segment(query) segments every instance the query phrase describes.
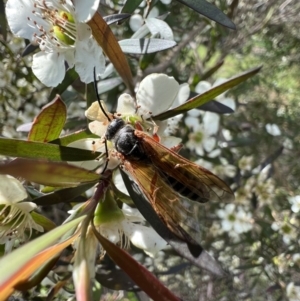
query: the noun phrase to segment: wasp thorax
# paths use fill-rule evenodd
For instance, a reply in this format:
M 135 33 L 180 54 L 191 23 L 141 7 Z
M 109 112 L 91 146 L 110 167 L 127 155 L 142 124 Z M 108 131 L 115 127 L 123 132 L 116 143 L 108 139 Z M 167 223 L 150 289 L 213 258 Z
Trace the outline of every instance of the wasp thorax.
M 117 151 L 123 155 L 131 158 L 137 160 L 144 159 L 145 154 L 139 141 L 138 137 L 135 136 L 134 132 L 135 130 L 131 124 L 125 124 L 125 121 L 121 119 L 113 119 L 108 126 L 105 136 L 107 140 L 112 141 Z

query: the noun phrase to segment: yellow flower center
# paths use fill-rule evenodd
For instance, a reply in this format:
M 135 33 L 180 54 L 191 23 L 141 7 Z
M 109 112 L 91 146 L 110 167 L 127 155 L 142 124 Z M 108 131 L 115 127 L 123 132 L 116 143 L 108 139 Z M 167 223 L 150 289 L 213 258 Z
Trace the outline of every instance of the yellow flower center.
M 57 21 L 57 25 L 54 25 L 53 28 L 54 36 L 62 42 L 68 45 L 74 45 L 75 41 L 75 38 L 72 32 L 72 30 L 68 30 L 68 24 L 75 24 L 75 21 L 73 17 L 70 13 L 63 11 L 58 12 L 59 17 Z

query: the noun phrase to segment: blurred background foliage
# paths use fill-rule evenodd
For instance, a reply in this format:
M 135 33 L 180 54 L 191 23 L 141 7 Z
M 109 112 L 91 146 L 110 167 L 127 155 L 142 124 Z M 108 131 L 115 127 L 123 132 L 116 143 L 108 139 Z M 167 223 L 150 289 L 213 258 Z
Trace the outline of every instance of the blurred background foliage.
M 161 1 L 152 1 L 160 16 L 169 13 L 164 19 L 172 29 L 177 46 L 170 50 L 148 55 L 128 55 L 134 77 L 137 82 L 147 74 L 164 73 L 174 77 L 179 83 L 188 82 L 193 92 L 200 81 L 207 81 L 213 84 L 218 78 L 229 78 L 241 72 L 260 65 L 264 66 L 259 74 L 225 94 L 235 100 L 236 108 L 234 113 L 221 116 L 220 126 L 216 134 L 218 154 L 212 157 L 208 151 L 200 159 L 195 149 L 187 147 L 182 151 L 184 155 L 210 169 L 231 184 L 236 193 L 235 212 L 222 204 L 212 204 L 206 209 L 205 231 L 203 244 L 222 264 L 229 274 L 225 279 L 215 279 L 202 271 L 185 263 L 171 251 L 161 252 L 156 259 L 145 258 L 141 252 L 135 255 L 174 292 L 181 296 L 183 300 L 300 300 L 300 283 L 299 212 L 291 207 L 296 202 L 293 198 L 299 194 L 299 184 L 300 166 L 299 162 L 300 138 L 298 117 L 300 113 L 299 96 L 299 56 L 300 42 L 299 25 L 300 3 L 296 0 L 267 1 L 259 0 L 217 0 L 212 2 L 230 17 L 237 27 L 235 31 L 222 27 L 175 1 L 168 5 Z M 5 137 L 27 137 L 24 133 L 16 130 L 18 126 L 31 121 L 48 101 L 50 90 L 41 84 L 33 75 L 30 67 L 31 56 L 20 56 L 25 47 L 24 41 L 13 36 L 5 30 L 0 41 L 0 134 Z M 85 116 L 84 86 L 78 80 L 62 95 L 68 106 L 68 121 L 65 133 L 86 126 Z M 103 289 L 107 295 L 105 300 L 148 300 L 143 294 L 134 295 Z M 123 1 L 103 0 L 99 9 L 102 15 L 117 14 L 122 7 Z M 111 26 L 118 40 L 129 38 L 134 34 L 126 20 L 120 24 Z M 113 108 L 116 104 L 117 96 L 126 88 L 123 84 L 101 95 Z M 191 128 L 184 124 L 188 114 L 184 115 L 177 133 L 186 144 L 191 138 Z M 251 226 L 240 234 L 234 227 L 238 220 L 237 212 L 245 216 L 236 227 L 243 227 L 243 221 Z M 147 6 L 136 9 L 135 13 L 143 15 Z M 223 225 L 226 219 L 234 225 L 229 230 Z M 200 115 L 198 119 L 200 124 L 204 117 Z

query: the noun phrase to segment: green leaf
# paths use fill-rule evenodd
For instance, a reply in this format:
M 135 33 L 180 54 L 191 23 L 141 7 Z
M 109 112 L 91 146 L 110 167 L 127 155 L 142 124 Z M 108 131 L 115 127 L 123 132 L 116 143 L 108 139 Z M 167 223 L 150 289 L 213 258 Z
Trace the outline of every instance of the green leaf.
M 20 177 L 24 178 L 29 181 L 45 185 L 56 187 L 73 187 L 84 183 L 97 182 L 101 177 L 97 174 L 88 170 L 64 163 L 21 159 L 15 159 L 15 160 L 7 164 L 0 165 L 0 174 L 7 174 L 11 175 L 15 177 Z
M 90 132 L 87 128 L 86 130 L 82 130 L 65 136 L 54 140 L 49 143 L 60 145 L 62 146 L 66 146 L 68 145 L 72 142 L 82 139 L 91 138 L 99 139 L 99 136 L 90 133 Z
M 64 203 L 73 201 L 73 199 L 79 196 L 87 190 L 94 186 L 94 183 L 88 183 L 86 184 L 78 185 L 78 186 L 70 188 L 64 188 L 44 195 L 34 199 L 33 202 L 38 205 L 42 205 L 44 206 L 48 205 L 52 205 L 60 203 Z
M 235 30 L 236 28 L 235 24 L 220 10 L 217 7 L 210 3 L 204 0 L 176 0 L 179 2 L 185 5 L 199 13 L 216 22 L 224 26 Z
M 133 54 L 141 54 L 152 53 L 161 51 L 174 47 L 176 44 L 176 42 L 170 40 L 156 39 L 128 39 L 124 40 L 121 40 L 119 43 L 123 51 L 123 52 Z
M 55 256 L 73 242 L 74 236 L 67 239 L 61 243 L 51 246 L 55 243 L 68 231 L 76 227 L 85 217 L 84 216 L 58 227 L 34 240 L 26 244 L 5 256 L 0 259 L 1 272 L 0 275 L 0 282 L 1 300 L 5 300 L 13 293 L 15 285 L 27 279 L 47 261 Z
M 34 211 L 33 211 L 30 213 L 34 221 L 38 224 L 42 226 L 45 232 L 51 231 L 52 230 L 57 227 L 56 226 L 55 223 L 51 221 L 51 220 L 44 216 Z
M 100 154 L 92 151 L 81 149 L 69 147 L 46 143 L 18 140 L 16 139 L 0 138 L 0 154 L 7 156 L 16 157 L 28 158 L 41 159 L 45 159 L 55 161 L 78 161 L 93 160 L 97 158 Z
M 79 76 L 75 70 L 75 67 L 74 67 L 70 69 L 69 68 L 65 75 L 63 82 L 56 87 L 52 89 L 52 90 L 48 98 L 49 102 L 50 101 L 57 95 L 55 94 L 59 94 L 61 95 L 75 80 L 79 78 Z
M 234 87 L 250 78 L 256 74 L 260 71 L 261 67 L 256 68 L 252 69 L 245 72 L 240 75 L 234 77 L 221 84 L 216 86 L 205 92 L 194 97 L 183 104 L 173 109 L 152 117 L 155 120 L 164 120 L 186 112 L 190 110 L 198 107 L 212 100 L 217 96 L 221 94 L 229 89 Z
M 66 110 L 66 106 L 59 96 L 57 95 L 53 101 L 43 107 L 41 111 L 36 118 L 35 118 L 28 136 L 28 140 L 30 141 L 43 142 L 47 142 L 55 139 L 59 137 L 66 121 L 67 112 Z
M 133 13 L 136 8 L 141 4 L 142 0 L 127 0 L 124 5 L 120 12 L 123 13 L 129 13 L 129 14 Z
M 110 25 L 114 23 L 118 23 L 119 21 L 119 25 L 121 23 L 125 20 L 131 17 L 131 14 L 125 13 L 121 13 L 123 14 L 116 14 L 104 16 L 103 18 L 108 25 Z
M 6 24 L 7 25 L 5 13 L 5 9 L 3 0 L 0 0 L 0 21 L 1 35 L 3 36 L 3 40 L 6 41 L 7 35 L 7 28 Z

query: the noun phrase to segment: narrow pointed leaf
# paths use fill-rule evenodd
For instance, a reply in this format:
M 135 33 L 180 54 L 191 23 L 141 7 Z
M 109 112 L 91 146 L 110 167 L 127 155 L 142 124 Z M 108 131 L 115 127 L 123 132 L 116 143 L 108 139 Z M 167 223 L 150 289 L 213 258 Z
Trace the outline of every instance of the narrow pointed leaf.
M 79 185 L 75 187 L 61 189 L 34 199 L 33 202 L 38 205 L 44 205 L 42 206 L 52 205 L 60 203 L 64 203 L 73 201 L 74 199 L 75 198 L 79 196 L 94 185 L 94 183 L 89 183 L 85 184 Z
M 4 1 L 1 0 L 0 3 L 0 21 L 1 35 L 3 36 L 3 40 L 6 41 L 7 35 L 7 26 L 5 14 L 5 8 Z
M 97 158 L 100 154 L 92 151 L 69 147 L 46 143 L 27 141 L 20 140 L 14 139 L 0 138 L 0 154 L 6 156 L 28 158 L 41 159 L 45 159 L 55 161 L 78 161 L 93 160 Z
M 129 18 L 130 18 L 131 14 L 125 13 L 120 13 L 122 14 L 117 14 L 105 16 L 103 18 L 108 25 L 110 25 L 114 23 L 120 22 L 120 23 L 125 20 Z
M 201 79 L 202 81 L 212 76 L 216 71 L 220 69 L 220 67 L 222 67 L 224 63 L 224 60 L 220 60 L 222 61 L 219 61 L 212 67 L 206 71 L 205 72 L 201 77 Z
M 99 136 L 93 134 L 87 129 L 85 130 L 76 131 L 75 133 L 74 133 L 61 137 L 54 140 L 50 141 L 51 144 L 55 144 L 63 146 L 67 146 L 68 145 L 72 142 L 82 139 L 91 138 L 99 139 Z M 1 141 L 0 144 L 1 146 Z
M 144 267 L 139 263 L 132 258 L 129 254 L 108 240 L 97 232 L 94 233 L 103 247 L 107 253 L 118 266 L 127 273 L 130 277 L 148 296 L 154 300 L 167 301 L 178 301 L 181 300 L 177 297 L 161 283 L 160 283 L 158 279 Z
M 123 52 L 133 54 L 147 54 L 161 51 L 174 47 L 176 44 L 176 42 L 170 40 L 158 39 L 127 39 L 119 42 L 120 45 L 123 51 Z
M 33 53 L 34 52 L 38 49 L 39 49 L 39 45 L 34 45 L 33 43 L 29 43 L 24 49 L 22 53 L 21 54 L 22 57 L 24 57 L 28 55 Z
M 220 114 L 227 114 L 235 112 L 232 109 L 225 105 L 216 101 L 213 100 L 209 102 L 202 105 L 196 108 L 203 111 L 207 111 Z
M 161 114 L 152 117 L 155 120 L 164 120 L 186 112 L 190 110 L 198 107 L 212 100 L 217 96 L 221 94 L 229 89 L 234 87 L 250 78 L 255 75 L 260 71 L 261 67 L 256 68 L 252 69 L 245 72 L 240 75 L 234 77 L 219 85 L 213 87 L 207 91 L 194 97 L 183 104 L 171 110 L 165 112 Z
M 99 180 L 100 176 L 93 172 L 89 171 L 85 169 L 63 163 L 43 161 L 21 159 L 17 159 L 7 164 L 0 165 L 0 174 L 7 174 L 11 175 L 15 177 L 20 177 L 24 178 L 29 181 L 45 185 L 56 187 L 73 187 L 84 183 L 95 182 Z
M 142 0 L 126 0 L 126 1 L 122 9 L 121 10 L 122 13 L 129 13 L 129 14 L 133 13 L 136 8 L 141 4 Z
M 55 223 L 46 217 L 34 211 L 32 211 L 31 214 L 32 217 L 35 222 L 42 226 L 45 232 L 47 232 L 54 229 L 56 227 Z
M 90 279 L 91 277 L 89 269 L 89 260 L 87 252 L 87 247 L 85 246 L 87 242 L 83 235 L 82 230 L 80 240 L 76 251 L 72 275 L 73 273 L 73 279 L 75 288 L 76 300 L 79 301 L 87 301 L 92 300 L 92 290 L 91 283 Z
M 59 137 L 66 121 L 67 112 L 66 110 L 66 106 L 58 94 L 52 102 L 43 107 L 41 111 L 36 118 L 35 118 L 28 136 L 28 141 L 45 142 L 50 141 L 55 139 Z
M 119 45 L 113 33 L 109 27 L 100 14 L 96 12 L 92 19 L 88 23 L 92 30 L 94 37 L 103 50 L 110 60 L 119 74 L 120 75 L 132 94 L 134 94 L 134 88 L 132 74 L 128 63 L 126 58 Z
M 220 10 L 217 7 L 210 3 L 204 0 L 176 0 L 179 2 L 189 7 L 199 13 L 216 22 L 222 25 L 231 29 L 236 29 L 236 27 L 234 23 Z
M 13 293 L 15 285 L 29 278 L 34 272 L 38 270 L 43 263 L 49 260 L 59 253 L 69 245 L 70 245 L 79 233 L 72 236 L 62 242 L 51 247 L 58 240 L 68 231 L 76 227 L 84 218 L 83 216 L 61 226 L 24 245 L 16 250 L 0 259 L 1 272 L 0 275 L 0 282 L 1 300 L 5 300 Z

